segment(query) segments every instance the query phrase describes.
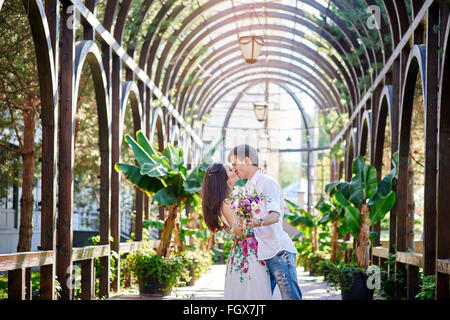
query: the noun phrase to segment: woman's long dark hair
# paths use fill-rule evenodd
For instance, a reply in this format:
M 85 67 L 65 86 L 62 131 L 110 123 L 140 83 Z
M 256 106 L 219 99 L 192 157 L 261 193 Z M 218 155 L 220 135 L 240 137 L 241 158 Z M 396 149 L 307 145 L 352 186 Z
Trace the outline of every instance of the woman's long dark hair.
M 223 224 L 220 217 L 222 202 L 226 199 L 230 192 L 229 187 L 227 183 L 228 177 L 226 169 L 222 163 L 214 163 L 207 169 L 202 186 L 201 194 L 202 200 L 202 209 L 205 222 L 208 228 L 213 234 L 223 229 Z

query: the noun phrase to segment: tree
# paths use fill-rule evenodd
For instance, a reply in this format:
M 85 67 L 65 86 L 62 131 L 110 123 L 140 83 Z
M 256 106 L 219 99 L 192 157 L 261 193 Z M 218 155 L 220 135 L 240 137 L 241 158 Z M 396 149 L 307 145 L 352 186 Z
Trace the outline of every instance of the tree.
M 396 201 L 396 195 L 392 188 L 398 176 L 398 171 L 397 167 L 398 159 L 398 153 L 394 155 L 393 164 L 393 168 L 378 184 L 377 177 L 377 172 L 374 166 L 365 163 L 361 155 L 353 161 L 352 171 L 353 175 L 351 182 L 333 182 L 326 186 L 326 192 L 334 195 L 339 205 L 345 210 L 346 226 L 357 240 L 356 249 L 356 256 L 358 264 L 362 268 L 367 268 L 369 261 L 369 251 L 370 245 L 377 233 L 370 232 L 369 228 L 382 220 L 387 213 L 392 209 Z

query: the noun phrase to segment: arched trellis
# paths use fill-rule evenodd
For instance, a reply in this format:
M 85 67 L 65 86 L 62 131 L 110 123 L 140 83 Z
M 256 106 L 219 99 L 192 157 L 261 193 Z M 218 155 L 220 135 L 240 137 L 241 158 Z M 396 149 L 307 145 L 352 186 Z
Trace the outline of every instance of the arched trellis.
M 160 72 L 162 67 L 159 67 L 159 68 L 156 74 L 158 77 L 158 75 Z M 169 47 L 173 46 L 169 43 L 170 44 L 167 44 L 166 48 Z M 176 54 L 173 54 L 177 57 L 181 54 L 174 53 Z M 200 39 L 203 37 L 199 37 L 196 39 Z M 179 47 L 184 47 L 182 48 L 186 47 L 183 45 Z M 255 26 L 255 28 L 258 28 L 258 26 Z M 164 54 L 163 52 L 163 56 L 164 58 Z
M 371 132 L 372 121 L 372 117 L 371 110 L 366 110 L 363 115 L 362 120 L 362 122 L 360 126 L 360 131 L 358 137 L 358 154 L 369 159 L 371 159 L 372 154 L 371 145 L 370 141 L 372 141 Z M 370 151 L 369 152 L 369 155 L 367 155 L 366 150 Z
M 124 123 L 127 110 L 128 101 L 130 100 L 131 104 L 131 111 L 133 115 L 133 124 L 135 132 L 144 128 L 143 119 L 143 113 L 142 104 L 140 100 L 140 95 L 139 90 L 135 82 L 131 81 L 127 81 L 122 84 L 122 96 L 120 104 L 120 127 L 119 131 L 120 143 L 121 146 L 124 137 L 123 130 Z
M 375 135 L 373 139 L 373 146 L 374 150 L 373 157 L 373 161 L 374 165 L 377 169 L 379 179 L 381 176 L 381 170 L 383 154 L 385 131 L 387 119 L 389 119 L 390 131 L 389 129 L 390 137 L 390 141 L 392 141 L 392 111 L 393 105 L 392 88 L 391 84 L 383 87 L 383 91 L 381 93 L 378 109 L 377 119 L 375 119 Z
M 306 66 L 321 78 L 325 76 L 338 81 L 342 81 L 341 75 L 329 64 L 329 62 L 316 55 L 314 51 L 302 44 L 294 42 L 290 39 L 285 39 L 281 37 L 276 37 L 277 41 L 267 41 L 264 46 L 269 49 L 276 48 L 280 48 L 299 53 L 302 58 L 298 58 L 293 53 L 289 58 Z M 179 78 L 176 86 L 177 90 L 177 99 L 179 108 L 181 108 L 181 113 L 185 114 L 186 103 L 185 101 L 192 93 L 196 96 L 201 87 L 192 85 L 181 87 L 186 77 L 192 78 L 191 83 L 195 84 L 202 73 L 203 72 L 194 72 L 198 69 L 194 69 L 188 73 L 190 69 L 189 66 L 195 64 L 197 55 L 189 61 L 187 66 L 183 71 Z M 227 44 L 214 51 L 198 64 L 203 70 L 210 70 L 213 66 L 217 66 L 225 57 L 232 56 L 233 53 L 239 52 L 239 48 L 236 44 L 231 46 Z M 261 54 L 263 56 L 270 55 L 268 56 L 287 57 L 282 52 L 274 51 L 267 51 L 263 50 Z M 320 71 L 311 66 L 304 58 L 312 61 L 315 65 L 320 66 Z M 228 60 L 231 63 L 242 57 L 240 55 Z M 346 83 L 349 84 L 351 79 L 345 78 Z M 228 65 L 228 63 L 223 62 L 222 65 Z M 333 87 L 328 86 L 333 91 Z M 214 74 L 213 70 L 209 73 Z M 350 113 L 350 104 L 348 110 Z M 347 75 L 344 72 L 344 77 Z
M 165 128 L 166 128 L 164 120 L 164 115 L 162 109 L 158 106 L 153 112 L 150 136 L 149 138 L 151 143 L 154 143 L 154 137 L 156 132 L 158 135 L 158 147 L 160 151 L 164 150 L 165 144 L 166 140 L 167 142 L 166 132 Z
M 305 126 L 307 138 L 307 148 L 310 149 L 311 147 L 311 136 L 310 129 L 311 127 L 310 122 L 301 102 L 292 90 L 288 87 L 288 83 L 279 80 L 273 79 L 259 79 L 257 80 L 249 81 L 249 83 L 236 97 L 232 103 L 225 117 L 222 128 L 222 136 L 225 137 L 229 122 L 233 112 L 240 101 L 245 95 L 248 90 L 257 85 L 263 82 L 270 82 L 278 85 L 282 88 L 289 94 L 296 104 L 300 112 L 303 121 Z M 307 206 L 309 211 L 311 210 L 311 202 L 312 198 L 311 189 L 311 151 L 307 150 L 307 172 L 308 188 L 307 192 L 308 196 Z M 222 157 L 222 161 L 225 162 L 225 155 L 226 139 L 223 143 Z M 300 88 L 294 85 L 297 89 L 301 90 Z
M 409 54 L 408 43 L 417 44 L 421 44 L 425 41 L 423 23 L 425 20 L 427 24 L 426 51 L 427 49 L 426 70 L 426 87 L 425 102 L 427 114 L 426 135 L 426 163 L 427 171 L 426 175 L 427 185 L 433 186 L 432 179 L 436 179 L 436 170 L 433 165 L 432 157 L 438 153 L 433 149 L 433 145 L 438 145 L 440 149 L 440 155 L 444 156 L 444 160 L 439 159 L 439 170 L 438 174 L 440 178 L 438 186 L 446 192 L 448 187 L 442 186 L 443 182 L 442 174 L 449 170 L 442 170 L 449 164 L 445 160 L 448 153 L 448 148 L 444 143 L 434 144 L 433 139 L 437 140 L 436 134 L 437 130 L 433 126 L 433 121 L 437 122 L 440 121 L 439 132 L 439 140 L 446 142 L 445 138 L 448 137 L 448 108 L 445 101 L 441 98 L 440 105 L 436 108 L 437 103 L 431 101 L 437 98 L 437 94 L 431 94 L 437 91 L 438 87 L 434 78 L 440 73 L 444 79 L 441 82 L 441 96 L 445 89 L 444 88 L 447 84 L 445 77 L 448 73 L 443 71 L 438 61 L 439 56 L 438 37 L 442 38 L 440 44 L 446 46 L 448 37 L 448 29 L 444 32 L 443 27 L 447 24 L 448 4 L 444 1 L 434 1 L 426 0 L 422 1 L 412 1 L 412 23 L 411 25 L 404 1 L 381 1 L 387 13 L 387 17 L 385 27 L 389 32 L 379 32 L 384 35 L 387 34 L 392 37 L 392 54 L 387 46 L 383 48 L 383 52 L 386 52 L 385 61 L 386 65 L 373 82 L 372 88 L 361 98 L 359 97 L 354 101 L 358 104 L 348 123 L 342 132 L 352 132 L 352 128 L 356 123 L 355 119 L 361 119 L 363 109 L 370 108 L 368 101 L 379 101 L 373 97 L 380 91 L 380 86 L 388 85 L 392 85 L 393 90 L 392 127 L 397 129 L 390 130 L 394 136 L 398 136 L 399 132 L 399 123 L 398 119 L 401 102 L 399 98 L 401 89 L 407 81 L 403 78 L 410 69 L 407 59 Z M 59 7 L 59 1 L 45 1 L 45 8 L 40 0 L 34 1 L 24 1 L 25 7 L 31 7 L 31 10 L 27 10 L 31 23 L 32 16 L 37 17 L 43 21 L 36 21 L 32 24 L 33 36 L 37 45 L 36 52 L 40 50 L 44 60 L 38 59 L 38 63 L 45 63 L 46 59 L 52 63 L 54 63 L 56 55 L 63 58 L 59 61 L 73 61 L 73 52 L 74 30 L 65 27 L 71 17 L 67 10 L 70 2 L 64 2 L 62 8 L 61 21 L 60 19 L 61 31 L 58 24 L 59 22 L 57 14 Z M 107 74 L 108 92 L 112 89 L 114 91 L 119 87 L 118 91 L 114 93 L 110 102 L 116 103 L 121 96 L 120 91 L 122 82 L 116 79 L 111 82 L 111 70 L 119 70 L 117 74 L 120 74 L 121 68 L 129 68 L 126 80 L 137 79 L 138 86 L 147 85 L 149 82 L 142 77 L 141 71 L 132 68 L 127 61 L 127 57 L 120 54 L 116 49 L 122 45 L 122 35 L 126 20 L 129 14 L 130 3 L 123 3 L 118 10 L 118 7 L 121 2 L 116 0 L 111 0 L 107 2 L 105 18 L 103 25 L 108 34 L 114 24 L 113 32 L 116 42 L 110 42 L 104 32 L 99 32 L 97 25 L 91 21 L 85 21 L 84 40 L 93 40 L 95 36 L 102 42 L 102 51 L 104 68 Z M 49 86 L 49 80 L 41 81 L 41 92 L 52 93 L 47 101 L 53 100 L 53 106 L 56 106 L 59 99 L 61 100 L 61 117 L 62 129 L 61 138 L 70 136 L 71 126 L 68 114 L 70 115 L 73 111 L 72 105 L 73 101 L 73 83 L 67 79 L 74 76 L 72 63 L 68 62 L 61 65 L 60 69 L 56 62 L 53 68 L 53 73 L 39 74 L 40 78 L 52 74 L 53 85 L 51 90 L 47 88 L 43 89 L 42 83 Z M 59 191 L 60 203 L 59 207 L 58 228 L 63 228 L 63 222 L 70 223 L 70 187 L 67 181 L 70 180 L 70 171 L 71 155 L 67 156 L 67 147 L 70 147 L 70 142 L 66 141 L 61 146 L 59 154 L 63 156 L 59 159 L 62 161 L 55 161 L 56 149 L 51 150 L 52 154 L 44 156 L 43 163 L 53 157 L 53 161 L 48 163 L 48 168 L 54 168 L 57 162 L 61 169 L 59 172 L 63 175 L 67 173 L 69 178 L 60 180 L 61 189 Z M 144 67 L 148 71 L 149 62 L 157 61 L 154 55 L 158 52 L 163 52 L 166 44 L 164 39 L 167 35 L 160 33 L 164 23 L 160 23 L 152 36 L 153 41 L 149 47 L 155 49 L 147 57 Z M 428 263 L 431 259 L 432 243 L 428 240 L 428 237 L 437 235 L 432 231 L 434 227 L 433 223 L 425 223 L 426 229 L 424 236 L 428 254 L 425 254 L 424 273 L 429 275 L 432 266 Z M 443 212 L 448 212 L 448 204 L 442 195 L 442 190 L 440 189 L 439 196 L 431 197 L 432 193 L 432 189 L 426 188 L 428 200 L 432 199 L 437 202 L 440 209 L 438 217 L 444 217 L 444 224 L 440 224 L 441 229 L 448 226 L 448 216 L 444 215 Z M 56 116 L 56 109 L 47 109 L 50 114 L 43 114 L 43 117 L 48 117 L 53 119 L 53 128 L 51 125 L 47 127 L 49 134 L 44 134 L 44 139 L 48 139 L 49 145 L 56 144 L 55 130 Z M 444 246 L 445 254 L 440 255 L 440 259 L 436 260 L 436 268 L 440 270 L 437 274 L 448 274 L 448 264 L 444 261 L 449 258 L 448 251 L 448 245 Z M 172 72 L 167 73 L 169 83 L 175 84 L 184 70 L 183 67 L 178 68 L 174 63 L 172 68 Z M 66 245 L 71 242 L 61 237 L 62 243 L 58 246 L 57 250 L 59 257 L 64 251 L 66 255 L 70 248 Z M 141 98 L 147 109 L 144 112 L 148 112 L 150 106 L 147 93 L 151 86 L 147 86 L 141 93 L 145 98 Z M 172 54 L 177 50 L 173 50 L 165 56 L 166 59 L 162 68 L 166 71 L 171 62 L 174 62 Z M 360 58 L 368 57 L 370 62 L 376 61 L 376 55 L 370 53 L 372 48 L 367 48 L 367 53 L 362 54 Z M 95 11 L 96 0 L 88 0 L 84 2 L 90 10 Z M 432 110 L 440 110 L 439 119 L 434 120 L 429 115 Z M 47 190 L 51 190 L 50 198 L 55 199 L 55 183 L 49 185 Z M 425 220 L 432 222 L 433 218 L 432 210 L 428 207 Z M 54 216 L 55 210 L 53 210 L 46 216 L 49 228 L 52 228 L 53 219 L 49 219 L 50 215 Z M 61 269 L 60 274 L 66 271 L 62 269 L 68 265 L 65 260 L 58 259 Z M 146 13 L 145 5 L 150 11 L 152 0 L 145 0 L 142 9 Z M 396 259 L 404 259 L 405 255 L 410 260 L 412 256 L 399 251 Z M 54 171 L 48 170 L 48 181 L 55 181 L 55 176 Z M 198 25 L 201 14 L 196 17 L 192 17 L 193 26 Z M 443 235 L 442 229 L 438 236 L 438 243 L 442 243 L 442 239 L 449 241 Z M 47 244 L 52 243 L 51 247 L 47 246 L 48 250 L 52 250 L 54 242 L 50 240 L 53 234 L 47 237 Z M 438 30 L 439 35 L 434 35 L 433 26 L 441 25 L 441 30 Z M 62 82 L 58 85 L 58 77 L 55 70 L 61 69 L 61 75 Z M 76 8 L 81 8 L 80 0 L 73 1 Z M 45 37 L 41 35 L 47 32 L 38 25 L 43 23 L 44 29 L 48 28 L 49 31 Z M 188 24 L 185 35 L 195 29 Z M 177 11 L 182 13 L 181 6 L 173 7 L 173 12 Z M 447 61 L 447 55 L 448 50 L 445 50 L 442 60 Z M 125 66 L 113 62 L 113 59 L 121 60 Z M 61 40 L 61 52 L 58 53 L 59 46 L 54 46 Z M 67 298 L 67 288 L 63 288 L 64 291 L 63 298 Z M 343 137 L 338 134 L 334 139 L 340 141 Z M 380 2 L 374 1 L 366 1 L 367 4 L 375 4 Z M 344 39 L 342 44 L 346 43 L 349 48 L 351 43 Z M 343 4 L 343 1 L 332 1 L 337 5 Z M 46 12 L 49 16 L 49 21 L 44 21 Z M 378 116 L 376 110 L 374 110 L 374 117 L 373 122 Z M 50 42 L 55 51 L 48 50 Z M 41 293 L 45 291 L 45 286 L 41 286 Z M 50 199 L 46 206 L 49 208 L 48 203 L 56 203 Z M 187 95 L 187 100 L 191 99 L 192 95 Z M 446 278 L 446 285 L 448 290 L 448 278 Z M 224 55 L 220 57 L 228 59 L 226 54 Z M 408 275 L 408 281 L 414 277 Z M 349 91 L 356 89 L 349 86 Z M 158 92 L 156 87 L 151 88 L 156 92 Z M 396 151 L 397 146 L 394 146 L 392 151 Z M 314 5 L 316 1 L 308 1 Z M 152 95 L 153 91 L 150 91 L 148 95 Z M 37 38 L 41 43 L 37 44 Z M 47 125 L 52 121 L 46 121 Z M 160 80 L 166 81 L 165 77 Z M 101 258 L 108 258 L 106 255 Z M 51 105 L 46 102 L 46 106 Z M 41 275 L 41 279 L 46 277 Z M 442 277 L 441 279 L 441 287 L 442 289 Z M 105 292 L 104 287 L 101 291 Z M 169 109 L 163 109 L 164 112 Z M 61 283 L 64 285 L 64 279 Z M 89 33 L 91 38 L 88 39 Z M 206 12 L 206 10 L 198 13 Z M 67 124 L 67 128 L 63 126 Z M 447 177 L 445 181 L 449 181 Z M 60 40 L 57 35 L 60 35 Z
M 306 86 L 303 82 L 296 82 L 284 75 L 284 80 L 283 77 L 278 78 L 275 76 L 280 76 L 280 73 L 270 72 L 266 78 L 268 80 L 273 80 L 296 86 L 299 88 L 314 101 L 319 106 L 323 106 L 327 104 L 323 99 L 319 98 L 314 94 L 309 91 L 310 87 Z M 258 77 L 255 79 L 245 79 L 237 83 L 234 83 L 232 87 L 228 87 L 227 90 L 230 91 L 240 87 L 245 84 L 254 80 L 262 80 Z M 226 91 L 222 91 L 222 94 L 218 96 L 213 100 L 212 99 L 208 102 L 207 109 L 212 108 L 226 93 Z
M 347 150 L 346 148 L 345 163 L 345 177 L 347 181 L 351 181 L 352 171 L 352 164 L 354 159 L 357 155 L 357 128 L 352 128 L 348 134 L 348 137 L 346 142 Z
M 189 52 L 194 49 L 195 45 L 209 33 L 218 27 L 214 26 L 210 28 L 212 29 L 205 32 L 205 35 L 201 35 L 190 45 L 186 49 L 184 44 L 180 46 L 178 50 L 182 48 Z M 270 16 L 271 15 L 279 19 L 284 19 L 292 21 L 293 17 L 289 15 L 277 13 L 266 12 L 265 14 Z M 215 42 L 228 37 L 232 37 L 234 41 L 235 32 L 226 32 L 218 37 Z M 264 26 L 266 28 L 276 30 L 285 30 L 290 28 L 283 28 L 283 26 L 269 24 Z M 292 29 L 288 31 L 301 37 L 305 38 L 305 34 L 296 30 Z M 235 18 L 233 17 L 219 23 L 220 26 L 226 25 L 231 22 Z M 166 76 L 163 83 L 163 90 L 166 90 L 169 83 L 169 78 Z M 322 34 L 323 37 L 333 45 L 333 41 L 331 37 L 325 34 Z M 184 55 L 177 51 L 174 55 L 177 61 Z M 237 19 L 241 18 L 245 18 L 245 14 L 237 17 Z M 178 69 L 176 64 L 174 71 L 176 75 Z M 261 28 L 261 26 L 254 26 L 255 29 Z M 301 21 L 297 21 L 297 23 L 302 23 Z M 196 28 L 201 29 L 200 26 Z M 343 51 L 340 51 L 342 55 Z M 169 71 L 171 68 L 169 65 Z M 307 26 L 311 28 L 308 24 Z M 314 28 L 311 29 L 314 30 Z
M 170 47 L 173 45 L 169 43 L 166 47 L 167 48 L 167 46 Z M 200 13 L 197 11 L 193 12 L 198 15 Z M 190 18 L 185 19 L 188 21 L 189 19 L 189 21 L 193 19 L 194 18 L 188 19 Z M 183 24 L 183 26 L 179 29 L 182 29 L 185 24 Z M 165 49 L 164 51 L 168 51 L 169 49 Z M 164 52 L 163 55 L 164 56 L 165 56 Z M 158 71 L 157 74 L 159 73 Z M 178 35 L 177 33 L 176 35 Z
M 221 92 L 227 92 L 229 86 L 244 76 L 248 76 L 252 74 L 261 74 L 257 69 L 268 70 L 266 71 L 269 75 L 273 68 L 282 70 L 293 71 L 300 77 L 298 78 L 285 73 L 284 77 L 300 83 L 305 83 L 304 79 L 311 83 L 315 90 L 319 91 L 318 95 L 326 102 L 326 105 L 318 105 L 322 108 L 332 108 L 339 107 L 339 103 L 332 97 L 323 85 L 311 77 L 310 77 L 308 73 L 303 70 L 298 68 L 291 64 L 277 61 L 269 61 L 265 64 L 261 63 L 257 63 L 249 67 L 244 64 L 240 64 L 229 69 L 224 72 L 219 80 L 216 80 L 214 84 L 205 83 L 205 88 L 207 88 L 199 98 L 198 100 L 191 101 L 191 109 L 195 104 L 204 105 L 206 109 L 199 112 L 199 117 L 206 113 L 209 102 Z M 240 73 L 246 73 L 243 75 Z

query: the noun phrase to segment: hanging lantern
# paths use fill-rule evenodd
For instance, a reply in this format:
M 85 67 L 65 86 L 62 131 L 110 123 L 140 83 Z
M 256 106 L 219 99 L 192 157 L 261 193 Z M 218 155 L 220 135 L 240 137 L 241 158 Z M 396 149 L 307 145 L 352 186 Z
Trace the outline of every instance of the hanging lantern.
M 267 103 L 254 103 L 254 109 L 255 115 L 258 121 L 262 122 L 266 120 L 267 119 L 268 105 Z
M 249 36 L 243 36 L 239 37 L 239 43 L 241 52 L 244 59 L 247 63 L 252 64 L 256 63 L 259 56 L 261 52 L 261 49 L 264 43 L 264 38 L 261 36 L 251 35 Z

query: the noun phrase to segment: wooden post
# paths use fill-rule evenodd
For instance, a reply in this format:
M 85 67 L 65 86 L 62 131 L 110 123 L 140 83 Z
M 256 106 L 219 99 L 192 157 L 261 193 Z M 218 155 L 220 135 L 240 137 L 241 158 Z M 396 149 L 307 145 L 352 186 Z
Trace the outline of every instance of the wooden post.
M 56 235 L 55 228 L 56 206 L 56 159 L 57 137 L 56 133 L 57 107 L 58 103 L 57 90 L 55 90 L 55 94 L 52 98 L 53 103 L 51 107 L 52 112 L 48 112 L 46 116 L 43 115 L 42 126 L 42 172 L 47 173 L 41 177 L 42 189 L 46 191 L 41 193 L 41 241 L 40 250 L 53 250 L 56 262 Z M 59 0 L 49 0 L 45 2 L 46 14 L 50 32 L 53 52 L 53 59 L 55 67 L 54 82 L 55 88 L 58 83 L 57 71 L 58 69 L 59 53 L 58 45 L 59 39 Z M 40 300 L 53 300 L 55 297 L 55 264 L 51 264 L 40 267 Z
M 437 259 L 450 259 L 450 234 L 449 230 L 450 222 L 450 160 L 450 101 L 447 97 L 450 86 L 450 58 L 449 43 L 440 45 L 442 47 L 446 46 L 443 58 L 443 68 L 441 71 L 440 95 L 438 113 L 439 111 L 438 142 L 439 140 L 438 151 L 437 182 L 436 233 Z M 436 299 L 450 299 L 450 289 L 449 285 L 450 275 L 436 271 Z M 441 1 L 441 18 L 447 23 L 441 25 L 447 25 L 449 6 L 446 1 Z M 441 29 L 442 40 L 446 35 Z
M 120 95 L 121 84 L 120 86 L 121 63 L 120 58 L 113 52 L 112 57 L 111 98 L 112 114 L 112 128 L 111 132 L 112 136 L 112 166 L 120 160 L 120 144 L 119 140 L 123 138 L 119 136 L 119 129 L 121 112 L 120 107 Z M 118 172 L 112 169 L 111 174 L 111 235 L 113 238 L 111 245 L 111 249 L 119 254 L 120 236 L 120 176 Z M 120 258 L 116 258 L 116 267 L 114 271 L 114 279 L 111 285 L 112 289 L 119 293 L 120 287 Z
M 407 272 L 407 299 L 410 300 L 415 300 L 415 297 L 419 291 L 419 267 L 412 265 L 408 265 Z
M 85 260 L 81 260 L 81 299 L 84 300 L 91 300 L 95 298 L 95 271 L 94 266 L 93 259 L 89 259 Z
M 73 21 L 75 12 L 71 12 L 69 8 L 72 4 L 69 0 L 62 1 L 61 19 L 60 60 L 65 62 L 61 64 L 60 73 L 60 106 L 59 129 L 58 194 L 57 244 L 58 243 L 56 256 L 57 270 L 57 274 L 61 287 L 61 299 L 68 300 L 73 300 L 72 285 L 72 272 L 73 268 L 71 255 L 72 245 L 72 223 L 73 201 L 73 156 L 74 152 L 73 119 L 75 98 L 73 95 L 74 73 L 74 49 L 75 35 Z
M 439 47 L 439 34 L 434 32 L 434 26 L 439 24 L 439 3 L 435 2 L 428 10 L 427 17 L 427 42 L 426 87 L 424 88 L 425 96 L 425 152 L 425 175 L 424 198 L 424 219 L 423 223 L 424 229 L 424 261 L 423 272 L 424 276 L 435 274 L 436 262 L 436 207 L 437 189 L 436 185 L 437 175 L 437 141 L 438 103 Z

